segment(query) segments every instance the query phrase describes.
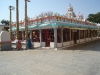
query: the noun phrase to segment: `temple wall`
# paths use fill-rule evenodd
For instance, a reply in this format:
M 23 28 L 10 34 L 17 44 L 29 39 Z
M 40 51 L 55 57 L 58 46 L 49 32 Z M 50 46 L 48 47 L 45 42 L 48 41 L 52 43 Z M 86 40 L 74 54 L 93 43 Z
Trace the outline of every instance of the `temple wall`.
M 32 42 L 32 43 L 34 46 L 35 47 L 40 47 L 40 42 Z M 45 42 L 42 42 L 42 47 L 45 47 Z
M 69 46 L 70 45 L 70 41 L 66 42 L 63 42 L 63 46 Z M 54 48 L 54 42 L 50 42 L 50 47 L 53 48 Z M 62 43 L 57 43 L 57 47 L 62 47 Z M 71 44 L 73 44 L 73 41 L 71 41 Z
M 89 38 L 86 38 L 86 41 L 89 41 Z
M 71 46 L 74 42 L 75 41 L 71 41 Z
M 67 46 L 70 45 L 70 41 L 66 42 L 63 42 L 63 46 Z
M 97 37 L 93 37 L 94 40 L 98 38 Z
M 50 42 L 50 47 L 53 48 L 54 48 L 54 42 Z M 57 43 L 57 47 L 62 47 L 62 43 Z
M 50 42 L 50 47 L 53 48 L 54 48 L 54 42 Z
M 86 40 L 84 39 L 80 39 L 80 42 L 84 42 Z
M 80 43 L 78 39 L 77 42 L 78 43 Z
M 57 47 L 62 47 L 62 43 L 57 43 Z
M 92 38 L 88 38 L 89 42 L 91 39 Z
M 44 41 L 43 43 L 42 41 L 42 47 L 45 47 L 46 46 Z
M 40 47 L 40 42 L 36 42 L 32 43 L 34 46 L 35 47 Z M 63 46 L 69 46 L 70 45 L 70 41 L 66 42 L 63 42 Z M 50 42 L 50 47 L 53 48 L 54 48 L 54 42 Z M 57 43 L 57 47 L 62 47 L 62 43 Z M 80 39 L 80 43 L 85 42 L 85 39 Z M 91 41 L 91 38 L 86 38 L 86 42 L 89 41 Z M 45 42 L 42 42 L 42 47 L 45 47 Z M 93 39 L 92 40 L 98 39 L 96 38 L 98 37 L 93 37 Z M 79 42 L 79 40 L 77 40 L 77 45 Z M 73 41 L 71 41 L 71 46 L 73 43 Z

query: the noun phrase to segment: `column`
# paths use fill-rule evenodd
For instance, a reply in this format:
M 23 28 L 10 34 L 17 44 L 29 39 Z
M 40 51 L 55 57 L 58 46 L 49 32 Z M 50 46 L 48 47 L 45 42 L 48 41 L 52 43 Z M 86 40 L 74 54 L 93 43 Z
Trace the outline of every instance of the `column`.
M 32 42 L 32 29 L 30 32 L 30 38 Z
M 63 28 L 61 28 L 61 36 L 62 48 L 63 46 Z
M 86 34 L 85 36 L 86 32 L 84 29 L 84 39 L 86 43 Z
M 80 42 L 80 29 L 79 31 L 79 44 Z
M 74 52 L 74 42 L 75 44 L 74 39 L 74 28 L 72 31 L 72 38 L 73 44 L 72 42 L 73 48 L 72 48 Z
M 72 37 L 71 32 L 71 28 L 70 30 L 70 46 L 72 44 L 71 41 L 71 35 Z
M 56 51 L 57 49 L 57 28 L 54 28 L 54 47 Z
M 17 33 L 13 32 L 14 36 L 14 41 L 16 38 L 16 34 Z
M 91 41 L 92 39 L 92 29 L 91 31 Z
M 31 29 L 29 35 L 31 41 L 32 47 L 33 49 L 34 47 L 34 42 L 32 42 L 32 38 L 33 40 L 32 35 L 33 34 Z
M 40 47 L 42 47 L 42 29 L 40 29 Z
M 24 31 L 22 31 L 22 40 L 24 40 Z
M 19 0 L 16 0 L 16 31 L 17 37 L 16 35 L 18 41 L 19 39 Z
M 88 42 L 89 40 L 89 29 L 88 31 Z

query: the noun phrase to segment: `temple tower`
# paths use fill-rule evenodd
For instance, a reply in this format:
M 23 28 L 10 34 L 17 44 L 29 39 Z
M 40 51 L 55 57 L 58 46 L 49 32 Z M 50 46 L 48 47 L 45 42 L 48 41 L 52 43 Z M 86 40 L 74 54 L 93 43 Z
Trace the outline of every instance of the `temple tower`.
M 68 7 L 67 14 L 65 15 L 69 18 L 77 17 L 76 16 L 74 12 L 73 6 L 71 6 L 71 3 Z

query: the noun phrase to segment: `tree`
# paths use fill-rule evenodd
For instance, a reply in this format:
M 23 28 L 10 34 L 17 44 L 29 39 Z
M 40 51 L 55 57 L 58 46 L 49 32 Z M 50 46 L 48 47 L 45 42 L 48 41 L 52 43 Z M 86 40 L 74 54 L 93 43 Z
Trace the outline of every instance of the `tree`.
M 7 20 L 2 20 L 1 22 L 2 24 L 9 25 L 9 21 Z
M 89 14 L 87 20 L 91 22 L 100 23 L 100 12 L 99 12 L 95 14 Z

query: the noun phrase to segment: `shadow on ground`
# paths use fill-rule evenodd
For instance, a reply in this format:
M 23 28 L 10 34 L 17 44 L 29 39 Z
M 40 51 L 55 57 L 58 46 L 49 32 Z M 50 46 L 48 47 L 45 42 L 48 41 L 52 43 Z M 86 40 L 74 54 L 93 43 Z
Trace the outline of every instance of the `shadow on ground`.
M 20 49 L 20 50 L 13 48 L 9 50 L 0 50 L 3 51 L 23 51 L 25 49 Z
M 74 47 L 74 50 L 80 50 L 91 51 L 89 50 L 94 51 L 100 51 L 100 39 L 99 39 L 97 40 L 96 40 L 84 43 L 76 45 L 75 44 L 73 48 L 73 46 L 65 48 L 63 49 L 66 50 L 73 50 Z
M 26 49 L 22 48 L 18 50 L 18 49 L 12 47 L 12 49 L 10 50 L 0 50 L 3 51 L 20 51 L 31 50 L 38 49 L 38 48 Z

